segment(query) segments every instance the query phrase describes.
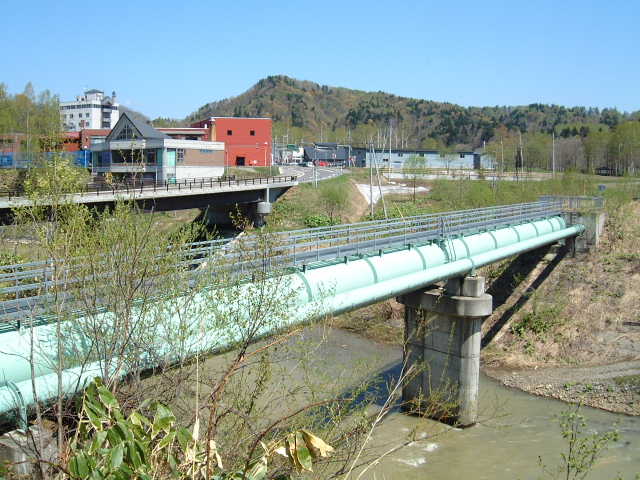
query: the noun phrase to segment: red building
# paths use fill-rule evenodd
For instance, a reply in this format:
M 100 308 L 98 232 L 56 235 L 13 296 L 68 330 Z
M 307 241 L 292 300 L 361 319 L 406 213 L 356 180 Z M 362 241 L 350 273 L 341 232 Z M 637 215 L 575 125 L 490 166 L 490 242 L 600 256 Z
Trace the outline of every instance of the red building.
M 63 145 L 63 150 L 71 152 L 83 150 L 90 150 L 92 145 L 103 142 L 108 134 L 110 133 L 111 129 L 83 129 L 79 131 L 64 132 Z
M 225 142 L 225 162 L 227 166 L 270 166 L 272 157 L 272 120 L 268 118 L 213 117 L 194 123 L 190 127 L 199 128 L 204 128 L 208 130 L 207 141 Z

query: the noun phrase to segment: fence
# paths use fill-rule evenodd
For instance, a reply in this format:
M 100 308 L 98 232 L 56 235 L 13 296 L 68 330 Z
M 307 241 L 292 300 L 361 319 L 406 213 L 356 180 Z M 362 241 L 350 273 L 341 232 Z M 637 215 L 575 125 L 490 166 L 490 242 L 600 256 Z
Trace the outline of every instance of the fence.
M 602 197 L 580 196 L 563 196 L 545 195 L 539 197 L 539 200 L 543 202 L 560 202 L 562 206 L 563 211 L 567 212 L 579 210 L 600 209 L 604 208 L 605 204 L 605 199 Z
M 165 181 L 159 182 L 151 180 L 108 184 L 109 183 L 89 183 L 80 191 L 72 193 L 76 196 L 109 194 L 113 195 L 117 193 L 154 192 L 176 190 L 180 191 L 185 190 L 221 188 L 227 186 L 270 185 L 268 184 L 296 182 L 297 176 L 269 176 L 267 177 L 246 178 L 226 177 L 207 177 Z M 17 190 L 0 190 L 0 198 L 6 198 L 10 200 L 18 198 L 23 198 L 24 192 Z

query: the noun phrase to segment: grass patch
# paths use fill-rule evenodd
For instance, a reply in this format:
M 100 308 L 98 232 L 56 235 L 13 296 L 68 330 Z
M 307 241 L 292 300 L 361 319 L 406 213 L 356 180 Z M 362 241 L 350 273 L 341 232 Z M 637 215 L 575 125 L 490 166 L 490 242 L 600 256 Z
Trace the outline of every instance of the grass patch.
M 512 325 L 511 329 L 514 334 L 520 337 L 524 337 L 528 332 L 538 336 L 543 336 L 549 333 L 556 327 L 564 323 L 561 315 L 563 308 L 562 304 L 557 304 L 546 305 L 542 307 L 536 306 L 532 311 L 524 313 L 520 319 Z
M 312 183 L 304 183 L 292 188 L 273 205 L 273 211 L 268 220 L 267 230 L 272 231 L 286 230 L 351 222 L 360 220 L 361 213 L 366 207 L 366 203 L 351 180 L 348 176 L 339 176 L 320 182 L 318 188 L 314 187 Z M 338 191 L 344 195 L 344 200 L 339 207 L 327 203 L 328 191 L 335 195 Z
M 244 178 L 254 178 L 270 176 L 275 176 L 280 175 L 280 168 L 276 166 L 272 166 L 268 167 L 227 167 L 227 176 L 234 176 Z
M 420 182 L 422 186 L 429 186 L 430 193 L 417 195 L 414 203 L 411 194 L 399 195 L 386 195 L 385 198 L 389 215 L 393 217 L 401 217 L 426 213 L 432 213 L 536 201 L 542 195 L 572 195 L 605 196 L 608 211 L 623 207 L 635 198 L 640 197 L 640 184 L 637 179 L 622 179 L 612 184 L 603 192 L 597 188 L 603 182 L 601 177 L 567 172 L 555 179 L 536 181 L 502 181 L 494 182 L 490 180 L 436 180 Z M 375 218 L 382 218 L 383 214 L 381 203 L 376 208 Z M 406 185 L 412 184 L 408 179 Z
M 633 375 L 617 377 L 613 379 L 616 384 L 622 386 L 626 386 L 624 385 L 630 386 L 636 388 L 640 388 L 640 374 L 636 375 Z

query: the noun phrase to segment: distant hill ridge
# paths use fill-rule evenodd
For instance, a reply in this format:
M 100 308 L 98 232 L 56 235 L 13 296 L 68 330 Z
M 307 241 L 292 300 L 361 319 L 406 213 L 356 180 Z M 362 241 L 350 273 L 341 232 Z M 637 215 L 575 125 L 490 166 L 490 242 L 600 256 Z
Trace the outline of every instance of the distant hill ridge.
M 313 82 L 294 79 L 283 75 L 266 77 L 238 96 L 208 103 L 189 115 L 184 120 L 158 119 L 154 122 L 157 126 L 186 124 L 210 116 L 267 116 L 274 119 L 276 135 L 291 133 L 291 139 L 324 140 L 346 140 L 349 134 L 353 142 L 363 142 L 380 132 L 387 132 L 391 124 L 394 133 L 392 137 L 396 145 L 414 147 L 437 148 L 443 145 L 477 147 L 492 139 L 499 128 L 532 133 L 550 133 L 555 129 L 557 133 L 563 129 L 574 134 L 580 129 L 600 124 L 612 127 L 634 114 L 623 114 L 614 109 L 605 109 L 538 104 L 522 106 L 466 107 L 450 103 L 402 97 L 382 92 L 372 92 L 322 85 Z

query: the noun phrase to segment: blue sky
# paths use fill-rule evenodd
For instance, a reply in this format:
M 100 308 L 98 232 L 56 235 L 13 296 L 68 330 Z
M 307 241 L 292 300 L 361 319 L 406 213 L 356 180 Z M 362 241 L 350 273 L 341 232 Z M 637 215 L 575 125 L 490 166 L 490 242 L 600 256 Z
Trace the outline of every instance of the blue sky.
M 640 2 L 633 0 L 437 1 L 395 1 L 382 3 L 346 0 L 317 2 L 273 1 L 130 1 L 93 2 L 4 0 L 0 44 L 3 48 L 0 78 L 12 92 L 20 92 L 30 80 L 38 91 L 47 88 L 66 100 L 80 94 L 85 87 L 117 92 L 121 102 L 150 116 L 183 117 L 205 103 L 242 93 L 259 79 L 272 74 L 283 74 L 324 84 L 367 90 L 381 90 L 399 95 L 478 106 L 527 104 L 533 102 L 618 108 L 626 111 L 640 110 Z

